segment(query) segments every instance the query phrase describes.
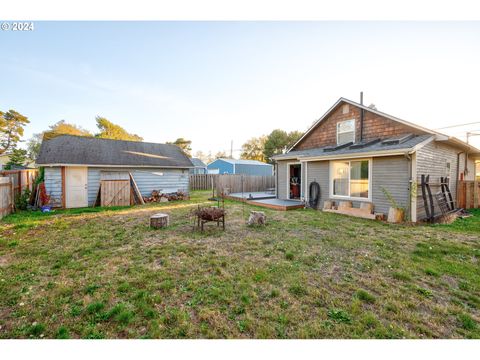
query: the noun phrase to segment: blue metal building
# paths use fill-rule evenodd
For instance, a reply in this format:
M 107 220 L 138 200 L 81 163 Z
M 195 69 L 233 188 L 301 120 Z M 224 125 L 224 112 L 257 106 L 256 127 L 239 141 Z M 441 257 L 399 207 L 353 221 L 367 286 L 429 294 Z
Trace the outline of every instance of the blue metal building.
M 269 176 L 273 175 L 273 166 L 269 164 L 254 160 L 243 160 L 220 158 L 207 165 L 208 173 L 229 174 L 239 174 L 261 176 Z

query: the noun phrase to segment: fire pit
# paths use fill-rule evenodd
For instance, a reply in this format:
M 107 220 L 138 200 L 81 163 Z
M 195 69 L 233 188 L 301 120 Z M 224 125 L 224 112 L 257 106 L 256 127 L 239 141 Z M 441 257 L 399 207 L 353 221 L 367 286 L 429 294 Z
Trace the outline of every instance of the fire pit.
M 208 222 L 216 222 L 218 227 L 220 226 L 220 223 L 222 223 L 223 230 L 225 230 L 225 209 L 223 208 L 213 206 L 211 207 L 199 207 L 193 212 L 196 217 L 196 221 L 194 224 L 194 228 L 195 230 L 195 225 L 200 228 L 203 233 L 204 229 L 204 224 Z

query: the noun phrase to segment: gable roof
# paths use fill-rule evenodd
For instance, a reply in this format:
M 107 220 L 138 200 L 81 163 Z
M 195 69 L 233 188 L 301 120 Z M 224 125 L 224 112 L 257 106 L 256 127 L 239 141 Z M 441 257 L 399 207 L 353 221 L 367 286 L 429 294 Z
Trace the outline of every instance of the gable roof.
M 40 165 L 79 165 L 102 166 L 159 167 L 166 167 L 189 168 L 193 166 L 189 158 L 184 154 L 180 148 L 174 145 L 142 142 L 104 139 L 92 137 L 84 137 L 68 135 L 62 135 L 49 140 L 43 141 L 41 147 L 36 163 Z
M 400 123 L 415 129 L 417 129 L 427 133 L 428 134 L 439 134 L 434 131 L 417 125 L 409 122 L 390 115 L 368 107 L 361 104 L 345 98 L 341 97 L 335 103 L 330 109 L 316 121 L 312 125 L 295 143 L 288 151 L 292 150 L 297 144 L 298 144 L 326 118 L 342 103 L 346 103 L 355 106 L 359 108 L 389 119 Z
M 402 124 L 411 128 L 419 130 L 427 134 L 435 136 L 435 139 L 441 141 L 447 141 L 454 145 L 466 148 L 470 151 L 477 153 L 480 151 L 474 147 L 464 142 L 457 138 L 445 135 L 441 133 L 421 126 L 385 113 L 353 101 L 342 97 L 341 96 L 329 110 L 316 121 L 312 125 L 287 151 L 287 153 L 293 149 L 311 132 L 325 119 L 342 103 L 346 103 L 372 113 Z
M 255 160 L 236 159 L 224 158 L 220 158 L 213 161 L 213 162 L 208 165 L 210 165 L 216 161 L 220 160 L 231 164 L 240 165 L 254 165 L 269 166 L 273 166 L 270 164 Z
M 359 146 L 361 144 L 351 144 L 347 146 L 342 145 L 337 147 L 327 146 L 305 150 L 291 151 L 287 153 L 274 156 L 274 160 L 280 160 L 295 159 L 300 160 L 313 159 L 329 159 L 333 158 L 338 159 L 344 156 L 348 158 L 378 156 L 387 156 L 411 153 L 420 147 L 434 140 L 434 136 L 429 134 L 424 135 L 411 136 L 405 136 L 405 141 L 397 139 L 389 141 L 382 141 L 378 139 L 375 141 L 370 141 Z
M 198 158 L 190 158 L 190 159 L 192 163 L 195 167 L 199 167 L 204 168 L 208 166 L 200 159 Z

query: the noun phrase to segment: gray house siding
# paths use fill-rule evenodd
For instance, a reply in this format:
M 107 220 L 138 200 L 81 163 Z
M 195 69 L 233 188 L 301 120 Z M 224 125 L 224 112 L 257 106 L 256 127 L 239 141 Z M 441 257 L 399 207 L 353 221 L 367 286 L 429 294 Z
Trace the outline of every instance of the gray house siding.
M 382 157 L 374 158 L 372 165 L 372 202 L 374 206 L 374 211 L 387 214 L 390 206 L 390 204 L 383 193 L 382 188 L 384 188 L 388 191 L 399 206 L 409 209 L 409 172 L 410 162 L 405 156 L 396 156 L 394 157 Z
M 315 181 L 319 183 L 320 189 L 320 199 L 318 204 L 318 208 L 321 209 L 324 201 L 329 199 L 329 161 L 318 161 L 314 162 L 309 162 L 304 164 L 304 168 L 306 168 L 307 178 L 306 190 L 306 194 L 307 200 L 309 195 L 308 193 L 310 184 Z
M 455 148 L 441 143 L 431 142 L 417 151 L 416 162 L 417 180 L 417 220 L 423 220 L 426 216 L 421 188 L 421 174 L 430 175 L 430 182 L 434 184 L 440 182 L 440 177 L 448 176 L 450 179 L 450 190 L 455 201 L 456 199 L 456 193 L 457 183 L 456 179 L 457 175 L 457 154 L 462 151 Z M 431 189 L 433 195 L 440 190 L 440 187 L 432 184 Z M 435 213 L 439 215 L 439 208 L 434 198 L 434 205 Z M 463 172 L 464 159 L 460 164 L 459 172 Z M 450 164 L 450 170 L 448 173 L 447 166 L 448 161 Z
M 62 182 L 61 167 L 45 167 L 44 179 L 46 192 L 50 197 L 50 203 L 56 206 L 61 206 L 62 202 Z
M 101 168 L 93 167 L 89 167 L 88 170 L 87 186 L 88 190 L 88 202 L 89 206 L 93 205 L 95 201 L 99 187 L 101 171 L 130 171 L 135 180 L 140 191 L 143 196 L 149 196 L 153 190 L 160 190 L 163 192 L 173 192 L 180 191 L 188 192 L 189 186 L 189 181 L 188 170 L 159 168 L 117 168 L 107 167 Z M 45 167 L 45 183 L 47 194 L 51 195 L 57 206 L 61 206 L 62 188 L 61 167 Z
M 288 189 L 287 168 L 287 161 L 278 161 L 277 166 L 277 177 L 278 181 L 277 196 L 280 199 L 288 199 Z
M 372 172 L 371 176 L 372 186 L 372 202 L 374 205 L 374 211 L 379 212 L 388 213 L 389 204 L 382 191 L 382 187 L 388 190 L 396 201 L 402 206 L 406 207 L 408 203 L 409 189 L 409 180 L 408 169 L 409 163 L 407 159 L 403 157 L 380 157 L 372 159 Z M 329 173 L 330 165 L 330 161 L 316 161 L 307 163 L 307 192 L 311 182 L 315 181 L 319 183 L 320 187 L 320 200 L 318 206 L 320 210 L 323 206 L 323 202 L 330 199 L 330 177 Z M 353 207 L 360 207 L 360 201 L 353 201 Z

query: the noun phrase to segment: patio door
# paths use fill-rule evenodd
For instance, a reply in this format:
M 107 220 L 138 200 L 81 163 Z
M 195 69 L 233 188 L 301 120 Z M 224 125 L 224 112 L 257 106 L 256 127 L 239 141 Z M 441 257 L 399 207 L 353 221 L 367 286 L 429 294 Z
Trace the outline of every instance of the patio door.
M 69 166 L 65 168 L 65 204 L 66 208 L 73 208 L 88 207 L 88 190 L 87 185 L 88 171 L 88 167 L 71 167 Z
M 288 199 L 295 200 L 301 200 L 302 194 L 302 167 L 301 163 L 289 163 L 287 166 L 287 178 L 288 184 L 287 191 Z

